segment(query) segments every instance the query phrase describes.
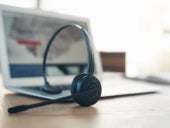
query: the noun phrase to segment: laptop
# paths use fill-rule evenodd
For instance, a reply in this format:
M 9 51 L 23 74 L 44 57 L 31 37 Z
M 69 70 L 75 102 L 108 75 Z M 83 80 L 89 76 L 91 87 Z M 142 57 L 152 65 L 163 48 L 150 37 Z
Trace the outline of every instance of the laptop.
M 76 24 L 80 25 L 86 29 L 92 37 L 90 23 L 88 18 L 79 17 L 51 12 L 46 12 L 38 10 L 25 9 L 13 7 L 5 6 L 0 6 L 0 27 L 1 35 L 0 33 L 1 46 L 1 59 L 2 73 L 4 84 L 6 88 L 13 91 L 17 93 L 47 99 L 54 99 L 70 95 L 70 86 L 73 79 L 75 75 L 86 72 L 87 66 L 87 52 L 85 43 L 81 36 L 78 32 L 71 28 L 66 29 L 61 32 L 56 38 L 50 49 L 47 59 L 47 70 L 48 80 L 52 86 L 62 90 L 59 94 L 52 94 L 42 91 L 42 86 L 44 86 L 44 81 L 42 75 L 42 67 L 43 55 L 48 41 L 53 33 L 58 29 L 64 25 L 69 24 Z M 121 79 L 119 84 L 114 82 L 116 77 L 112 74 L 104 74 L 103 72 L 99 54 L 96 50 L 93 41 L 92 44 L 92 49 L 94 53 L 95 71 L 95 75 L 101 80 L 102 88 L 102 97 L 120 96 L 124 95 L 135 94 L 151 93 L 157 91 L 155 88 L 147 86 L 142 85 L 136 86 L 136 83 L 132 83 L 125 86 L 126 82 L 121 84 Z

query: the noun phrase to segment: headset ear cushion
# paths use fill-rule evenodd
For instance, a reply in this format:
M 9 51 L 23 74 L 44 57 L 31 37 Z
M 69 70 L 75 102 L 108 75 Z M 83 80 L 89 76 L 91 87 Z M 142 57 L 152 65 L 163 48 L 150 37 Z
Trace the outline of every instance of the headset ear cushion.
M 71 94 L 76 94 L 77 92 L 76 88 L 78 88 L 76 86 L 78 85 L 76 83 L 83 77 L 87 75 L 88 74 L 83 73 L 83 74 L 76 75 L 73 80 L 71 86 Z
M 81 92 L 89 91 L 93 89 L 97 89 L 93 92 L 89 92 L 89 94 L 79 97 L 75 98 L 75 100 L 79 105 L 84 106 L 89 106 L 95 104 L 99 99 L 101 95 L 101 85 L 98 79 L 94 76 L 90 74 L 84 74 L 86 75 L 81 75 L 73 87 L 74 87 L 73 91 L 74 90 L 72 94 L 83 93 Z

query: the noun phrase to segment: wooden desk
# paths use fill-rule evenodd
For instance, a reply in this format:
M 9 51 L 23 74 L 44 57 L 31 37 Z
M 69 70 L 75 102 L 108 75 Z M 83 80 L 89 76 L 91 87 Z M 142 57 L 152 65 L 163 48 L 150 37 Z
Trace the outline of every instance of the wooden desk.
M 30 110 L 21 113 L 9 115 L 7 112 L 7 107 L 22 104 L 28 104 L 37 102 L 42 100 L 39 99 L 15 94 L 8 91 L 1 86 L 0 93 L 0 128 L 76 128 L 74 127 L 81 128 L 169 128 L 170 126 L 170 86 L 163 86 L 163 91 L 159 93 L 144 95 L 127 97 L 113 98 L 109 99 L 101 100 L 95 105 L 91 107 L 78 107 L 78 105 L 74 103 L 60 104 L 51 105 Z

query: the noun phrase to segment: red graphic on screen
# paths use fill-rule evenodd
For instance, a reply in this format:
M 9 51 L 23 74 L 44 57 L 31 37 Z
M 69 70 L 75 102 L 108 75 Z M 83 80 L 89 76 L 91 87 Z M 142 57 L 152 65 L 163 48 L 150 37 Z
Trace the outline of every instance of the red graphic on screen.
M 33 41 L 23 40 L 18 40 L 18 44 L 25 45 L 29 45 L 36 46 L 41 45 L 41 42 L 37 41 Z
M 41 42 L 37 41 L 33 41 L 23 40 L 18 40 L 18 44 L 22 45 L 26 45 L 26 49 L 31 52 L 34 56 L 37 56 L 37 46 L 41 46 Z

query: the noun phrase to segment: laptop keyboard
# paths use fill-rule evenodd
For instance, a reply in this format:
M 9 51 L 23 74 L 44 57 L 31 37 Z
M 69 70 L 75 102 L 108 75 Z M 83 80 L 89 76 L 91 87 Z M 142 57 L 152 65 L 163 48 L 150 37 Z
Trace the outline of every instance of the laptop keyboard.
M 54 94 L 48 93 L 44 91 L 42 91 L 42 86 L 37 86 L 21 87 L 9 87 L 9 89 L 21 94 L 29 95 L 38 97 L 48 99 L 54 99 L 69 95 L 70 95 L 70 85 L 64 85 L 62 86 L 51 86 L 54 88 L 62 90 L 62 92 L 60 93 Z
M 33 90 L 42 91 L 43 93 L 42 88 L 42 86 L 32 86 L 30 87 L 19 87 L 22 89 L 29 90 Z M 70 85 L 65 85 L 61 86 L 53 86 L 52 88 L 56 89 L 57 90 L 66 90 L 70 89 Z M 45 93 L 46 93 L 46 92 L 45 91 Z
M 19 87 L 22 89 L 26 90 L 39 91 L 37 92 L 41 91 L 40 92 L 42 91 L 42 93 L 47 94 L 49 93 L 43 91 L 41 86 L 33 86 L 31 87 Z M 62 86 L 53 86 L 54 89 L 59 90 L 69 90 L 70 89 L 70 85 L 64 85 Z M 54 95 L 56 95 L 55 93 Z

